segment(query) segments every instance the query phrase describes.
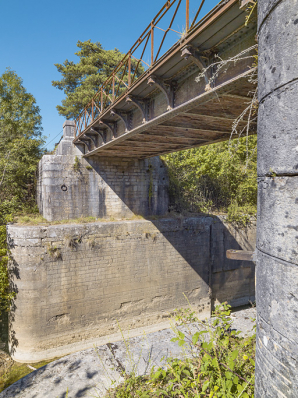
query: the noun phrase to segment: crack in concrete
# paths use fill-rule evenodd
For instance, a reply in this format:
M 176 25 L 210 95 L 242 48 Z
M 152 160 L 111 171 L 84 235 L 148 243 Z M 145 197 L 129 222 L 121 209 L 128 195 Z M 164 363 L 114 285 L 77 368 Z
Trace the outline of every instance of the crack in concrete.
M 298 264 L 285 260 L 282 259 L 266 252 L 265 252 L 262 250 L 257 246 L 256 249 L 266 256 L 271 257 L 277 260 L 283 264 L 284 265 L 289 265 L 289 264 L 291 265 L 298 266 Z
M 259 100 L 259 104 L 262 104 L 266 98 L 273 94 L 275 94 L 278 90 L 283 88 L 290 84 L 294 83 L 298 81 L 298 77 L 296 78 L 295 78 L 275 88 L 264 96 L 263 98 Z
M 107 343 L 107 346 L 112 354 L 118 366 L 117 365 L 116 369 L 119 373 L 123 373 L 125 372 L 125 368 L 120 361 L 116 356 L 116 351 L 118 348 L 117 344 Z

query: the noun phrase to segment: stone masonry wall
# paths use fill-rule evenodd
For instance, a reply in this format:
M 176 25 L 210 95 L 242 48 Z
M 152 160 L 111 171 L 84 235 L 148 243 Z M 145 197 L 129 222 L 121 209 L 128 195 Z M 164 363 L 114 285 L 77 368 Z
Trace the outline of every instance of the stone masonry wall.
M 88 160 L 83 158 L 83 154 L 80 149 L 72 144 L 73 136 L 73 121 L 65 121 L 64 126 L 64 134 L 62 139 L 53 155 L 44 155 L 40 162 L 38 170 L 37 199 L 40 212 L 46 219 L 50 221 L 92 216 L 102 218 L 109 217 L 121 218 L 130 217 L 134 214 L 151 215 L 162 215 L 168 211 L 168 175 L 163 163 L 158 157 L 144 160 L 125 158 L 108 158 L 95 156 Z
M 183 219 L 163 219 L 153 222 L 144 220 L 44 226 L 30 226 L 8 225 L 7 230 L 11 256 L 10 269 L 12 285 L 17 293 L 10 319 L 10 345 L 14 358 L 19 361 L 36 361 L 65 354 L 92 346 L 97 343 L 111 341 L 120 328 L 136 330 L 141 327 L 161 328 L 171 312 L 178 307 L 188 306 L 184 293 L 203 318 L 209 316 L 212 304 L 226 300 L 235 305 L 247 304 L 249 300 L 254 300 L 254 264 L 225 259 L 225 250 L 233 248 L 253 249 L 255 244 L 254 226 L 244 232 L 227 226 L 219 218 L 203 216 Z

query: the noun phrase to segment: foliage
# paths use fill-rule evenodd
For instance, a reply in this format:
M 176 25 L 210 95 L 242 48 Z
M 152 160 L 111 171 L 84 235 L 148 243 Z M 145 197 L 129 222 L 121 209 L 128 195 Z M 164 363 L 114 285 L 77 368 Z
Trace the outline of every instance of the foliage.
M 21 78 L 13 71 L 7 69 L 0 78 L 0 310 L 8 310 L 10 301 L 14 295 L 9 291 L 7 265 L 8 260 L 6 246 L 6 223 L 12 220 L 12 214 L 19 211 L 35 210 L 35 193 L 34 174 L 37 163 L 43 152 L 41 146 L 44 142 L 41 136 L 41 117 L 39 113 L 39 108 L 36 104 L 35 98 L 23 87 Z
M 78 157 L 76 155 L 75 157 L 73 167 L 74 171 L 79 171 L 80 169 L 80 162 Z
M 166 155 L 164 159 L 168 167 L 170 178 L 170 197 L 171 209 L 180 212 L 184 210 L 194 212 L 200 212 L 223 211 L 229 214 L 230 221 L 237 220 L 237 215 L 241 213 L 248 216 L 256 213 L 257 193 L 256 165 L 257 161 L 256 152 L 256 136 L 244 137 L 227 142 L 218 143 L 198 148 L 194 148 L 187 150 Z
M 12 209 L 23 207 L 23 203 L 34 199 L 34 174 L 37 163 L 43 152 L 41 147 L 44 142 L 41 136 L 41 117 L 39 113 L 39 109 L 33 96 L 26 91 L 22 84 L 22 80 L 18 77 L 16 73 L 8 69 L 0 78 L 0 193 L 1 213 L 9 214 Z
M 79 62 L 75 63 L 66 59 L 63 64 L 54 64 L 62 75 L 61 80 L 52 82 L 53 86 L 64 91 L 66 98 L 62 101 L 62 105 L 57 106 L 59 114 L 65 116 L 69 119 L 76 118 L 85 106 L 91 99 L 122 59 L 124 55 L 118 49 L 110 50 L 104 50 L 102 46 L 98 41 L 94 43 L 89 40 L 84 42 L 78 41 L 77 46 L 80 50 L 74 54 L 79 57 Z M 134 73 L 138 62 L 132 59 L 131 64 L 132 73 Z M 136 73 L 136 77 L 142 74 L 144 70 L 140 64 Z M 123 81 L 127 83 L 127 72 L 123 77 Z
M 176 337 L 171 340 L 176 342 L 181 346 L 190 345 L 192 356 L 185 359 L 169 359 L 166 368 L 152 369 L 149 376 L 124 375 L 124 382 L 115 388 L 109 390 L 107 396 L 111 398 L 152 397 L 179 397 L 196 398 L 202 397 L 225 398 L 250 398 L 254 396 L 254 374 L 255 364 L 254 360 L 255 344 L 255 335 L 246 338 L 238 336 L 240 333 L 231 329 L 230 306 L 224 303 L 216 308 L 210 323 L 198 320 L 193 311 L 184 312 L 180 310 L 177 314 L 178 325 L 176 329 Z M 180 324 L 186 326 L 190 321 L 196 323 L 199 327 L 199 331 L 189 337 L 179 329 Z

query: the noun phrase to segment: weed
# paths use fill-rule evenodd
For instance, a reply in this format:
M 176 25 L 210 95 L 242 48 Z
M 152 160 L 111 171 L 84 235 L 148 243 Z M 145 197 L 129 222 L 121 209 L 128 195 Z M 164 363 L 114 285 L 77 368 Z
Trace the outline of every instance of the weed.
M 48 246 L 48 250 L 47 251 L 50 256 L 51 257 L 56 260 L 61 259 L 62 259 L 62 255 L 60 249 L 55 246 Z
M 93 170 L 92 166 L 88 165 L 87 167 L 86 165 L 86 169 L 89 171 L 92 171 Z
M 41 215 L 37 214 L 29 214 L 27 215 L 22 215 L 15 218 L 16 221 L 21 224 L 31 224 L 35 225 L 45 223 L 47 223 L 47 220 L 42 217 Z
M 95 238 L 91 238 L 87 240 L 87 245 L 90 249 L 94 249 L 96 247 L 96 243 Z
M 272 177 L 276 177 L 277 175 L 275 171 L 274 173 L 274 171 L 271 167 L 269 170 L 269 175 Z
M 75 158 L 73 166 L 74 171 L 79 171 L 80 169 L 80 162 L 78 157 L 76 155 Z
M 239 336 L 240 332 L 231 329 L 230 306 L 224 303 L 216 308 L 210 321 L 200 321 L 192 309 L 180 310 L 176 312 L 174 331 L 176 335 L 172 340 L 177 342 L 180 347 L 190 345 L 192 354 L 190 358 L 178 359 L 168 359 L 166 367 L 160 367 L 157 371 L 153 368 L 148 376 L 138 376 L 133 372 L 129 374 L 124 374 L 124 382 L 107 392 L 107 397 L 111 398 L 150 397 L 184 397 L 193 398 L 197 397 L 230 398 L 248 398 L 254 396 L 254 369 L 255 335 L 244 338 Z M 189 335 L 184 334 L 179 328 L 182 324 L 186 328 L 191 321 L 196 323 L 198 331 L 192 335 L 189 327 Z
M 78 243 L 78 239 L 70 236 L 66 236 L 65 239 L 65 243 L 66 247 L 70 247 L 72 249 L 76 250 L 79 242 Z
M 134 214 L 130 217 L 126 219 L 131 220 L 143 220 L 144 218 L 142 215 Z

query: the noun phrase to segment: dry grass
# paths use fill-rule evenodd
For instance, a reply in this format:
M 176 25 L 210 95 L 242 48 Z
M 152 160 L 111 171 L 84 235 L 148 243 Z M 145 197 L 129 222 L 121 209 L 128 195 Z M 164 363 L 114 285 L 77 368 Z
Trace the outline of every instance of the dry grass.
M 13 361 L 9 355 L 5 352 L 0 350 L 0 392 L 15 382 L 27 375 L 33 371 L 33 369 L 29 368 L 28 365 L 37 369 L 38 369 L 55 360 L 60 358 L 55 358 L 51 360 L 38 362 L 39 363 L 20 363 Z

